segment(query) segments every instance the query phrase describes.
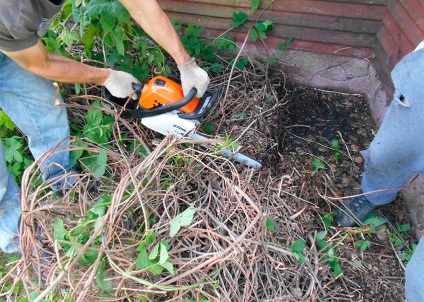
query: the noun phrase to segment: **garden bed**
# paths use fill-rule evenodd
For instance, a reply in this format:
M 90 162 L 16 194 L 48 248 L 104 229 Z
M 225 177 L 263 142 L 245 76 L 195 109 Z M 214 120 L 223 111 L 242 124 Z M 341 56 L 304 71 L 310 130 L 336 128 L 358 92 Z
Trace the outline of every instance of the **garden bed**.
M 61 196 L 39 187 L 29 170 L 24 176 L 24 192 L 28 207 L 23 218 L 25 225 L 24 257 L 10 276 L 21 279 L 26 290 L 46 291 L 51 299 L 73 297 L 77 301 L 403 301 L 404 267 L 414 233 L 405 226 L 411 223 L 401 200 L 375 212 L 378 223 L 382 214 L 387 220 L 386 224 L 347 229 L 335 227 L 332 218 L 341 198 L 358 193 L 362 166 L 360 151 L 368 146 L 376 130 L 362 96 L 321 90 L 285 83 L 285 74 L 275 71 L 265 72 L 259 63 L 251 62 L 251 66 L 243 71 L 237 71 L 215 78 L 211 87 L 224 84 L 219 103 L 202 123 L 214 126 L 212 136 L 229 137 L 242 146 L 241 151 L 261 161 L 264 167 L 259 170 L 250 169 L 205 150 L 196 144 L 182 144 L 171 136 L 165 138 L 141 126 L 135 118 L 120 114 L 110 106 L 103 107 L 103 115 L 114 114 L 117 123 L 111 124 L 112 138 L 106 149 L 108 164 L 98 191 L 88 188 L 87 183 L 95 178 L 90 170 L 83 170 L 78 188 Z M 86 123 L 86 114 L 99 91 L 90 86 L 89 93 L 78 97 L 70 96 L 66 101 L 74 131 L 81 131 Z M 32 221 L 41 226 L 42 244 L 55 253 L 55 259 L 43 264 L 34 253 L 34 231 Z M 91 151 L 94 158 L 98 155 L 99 144 L 85 140 L 86 145 L 77 144 L 73 151 Z M 175 217 L 180 214 L 191 223 L 171 235 L 170 230 Z M 24 269 L 30 265 L 44 271 L 43 278 L 39 283 L 34 279 L 34 270 Z M 73 235 L 86 236 L 86 244 L 69 245 Z M 57 241 L 59 229 L 65 237 Z

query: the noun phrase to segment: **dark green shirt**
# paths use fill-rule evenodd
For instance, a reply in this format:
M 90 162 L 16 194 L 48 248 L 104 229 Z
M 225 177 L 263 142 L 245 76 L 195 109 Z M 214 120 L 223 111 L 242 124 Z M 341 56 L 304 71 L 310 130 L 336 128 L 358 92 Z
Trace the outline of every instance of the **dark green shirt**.
M 65 0 L 0 0 L 0 49 L 7 51 L 16 51 L 28 48 L 34 46 L 37 42 L 39 38 L 43 36 L 49 27 L 54 17 L 59 11 L 64 1 Z

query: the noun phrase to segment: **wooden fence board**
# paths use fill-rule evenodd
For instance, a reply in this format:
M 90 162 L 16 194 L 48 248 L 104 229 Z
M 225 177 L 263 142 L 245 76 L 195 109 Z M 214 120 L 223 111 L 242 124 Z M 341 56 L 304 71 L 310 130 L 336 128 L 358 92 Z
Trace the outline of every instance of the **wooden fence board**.
M 384 17 L 385 5 L 374 5 L 359 3 L 351 3 L 314 0 L 278 0 L 267 6 L 268 2 L 261 2 L 260 10 L 265 8 L 270 11 L 279 11 L 297 13 L 301 13 L 307 15 L 321 15 L 341 17 L 362 19 L 371 20 L 380 20 Z M 213 3 L 216 6 L 221 6 L 222 10 L 236 11 L 241 10 L 250 13 L 251 1 L 249 0 L 218 0 L 211 2 L 211 0 L 191 0 L 181 1 L 159 0 L 158 1 L 161 5 L 166 2 L 175 4 L 179 2 L 186 2 L 187 8 L 195 4 L 196 3 L 204 5 Z
M 403 5 L 399 2 L 392 2 L 387 6 L 391 16 L 393 16 L 394 21 L 402 31 L 403 33 L 412 44 L 418 44 L 422 39 L 424 33 L 421 30 L 415 20 L 411 18 L 411 16 L 405 9 Z M 421 17 L 424 18 L 424 15 Z
M 383 20 L 384 29 L 388 31 L 399 49 L 402 53 L 402 56 L 406 54 L 412 50 L 413 46 L 407 35 L 405 35 L 405 33 L 401 28 L 398 23 L 391 14 L 390 11 L 385 17 Z
M 319 29 L 306 27 L 302 28 L 297 26 L 284 25 L 280 25 L 272 30 L 272 36 L 282 38 L 296 37 L 296 39 L 305 40 L 316 42 L 324 42 L 334 44 L 339 44 L 349 46 L 370 47 L 374 47 L 375 38 L 375 34 L 366 34 Z M 216 29 L 224 31 L 228 30 L 230 27 L 230 22 L 223 18 L 221 22 L 217 22 L 217 18 L 204 16 L 200 19 L 196 16 L 170 12 L 168 13 L 169 17 L 184 21 L 184 23 L 197 25 L 212 29 Z M 242 27 L 236 31 L 246 33 L 248 28 Z
M 333 30 L 355 32 L 361 33 L 376 34 L 381 25 L 381 21 L 369 20 L 361 20 L 349 18 L 344 18 L 329 16 L 311 15 L 307 17 L 303 14 L 272 11 L 264 11 L 261 15 L 261 21 L 268 20 L 266 19 L 272 20 L 275 24 L 277 26 L 281 24 L 295 26 L 328 29 Z M 187 4 L 179 1 L 163 0 L 162 7 L 168 12 L 181 13 L 199 16 L 218 17 L 217 22 L 222 22 L 222 18 L 232 20 L 233 11 L 211 4 L 200 5 L 197 3 L 193 3 L 193 5 L 187 6 Z M 250 16 L 250 21 L 256 21 L 258 13 Z
M 402 5 L 408 13 L 416 23 L 421 30 L 423 33 L 424 31 L 424 7 L 423 3 L 418 0 L 399 0 Z

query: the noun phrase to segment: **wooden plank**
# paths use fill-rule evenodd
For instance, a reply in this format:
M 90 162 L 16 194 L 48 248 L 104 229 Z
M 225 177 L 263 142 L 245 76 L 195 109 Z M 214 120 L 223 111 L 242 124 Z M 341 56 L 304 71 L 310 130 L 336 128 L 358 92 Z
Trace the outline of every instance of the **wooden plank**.
M 417 45 L 423 40 L 424 36 L 424 32 L 420 29 L 418 25 L 408 12 L 405 9 L 401 3 L 396 1 L 397 2 L 392 2 L 388 5 L 388 9 L 391 15 L 403 33 L 407 38 L 413 45 Z M 424 18 L 424 15 L 421 17 Z
M 339 17 L 353 18 L 371 20 L 383 20 L 385 9 L 385 5 L 372 5 L 357 3 L 342 3 L 317 0 L 277 0 L 267 7 L 268 3 L 263 1 L 262 2 L 259 10 L 266 8 L 265 10 L 285 12 L 300 13 L 314 15 L 334 16 Z M 213 3 L 216 6 L 220 6 L 233 7 L 235 12 L 241 10 L 250 14 L 251 0 L 216 0 L 212 2 L 211 0 L 185 0 L 187 7 L 189 7 L 195 3 L 198 3 L 204 5 Z M 167 0 L 157 0 L 161 5 Z M 174 5 L 178 2 L 174 1 Z
M 388 0 L 328 0 L 328 1 L 332 2 L 336 2 L 353 3 L 357 3 L 373 5 L 387 5 Z
M 402 5 L 408 13 L 415 21 L 420 29 L 424 32 L 424 7 L 423 3 L 418 0 L 399 0 Z
M 330 16 L 311 15 L 307 15 L 296 13 L 290 13 L 269 11 L 265 11 L 262 15 L 261 20 L 269 19 L 276 23 L 277 27 L 279 24 L 286 25 L 326 29 L 361 33 L 376 34 L 381 26 L 381 21 L 346 18 Z
M 400 28 L 399 23 L 395 20 L 391 14 L 391 12 L 390 12 L 384 17 L 383 22 L 384 27 L 390 34 L 400 51 L 405 54 L 409 52 L 414 48 L 412 43 L 409 39 L 408 35 L 406 35 L 404 31 Z
M 375 42 L 375 35 L 371 34 L 356 33 L 312 28 L 283 25 L 279 25 L 269 34 L 275 37 L 285 38 L 294 37 L 297 39 L 318 42 L 324 42 L 333 44 L 337 44 L 349 46 L 368 47 L 373 47 Z M 224 19 L 219 20 L 214 17 L 203 16 L 200 18 L 197 16 L 171 12 L 168 12 L 168 16 L 177 20 L 185 24 L 189 24 L 206 27 L 206 28 L 215 29 L 226 31 L 230 28 L 230 20 Z M 230 32 L 247 32 L 247 27 L 242 27 Z
M 290 45 L 291 50 L 305 51 L 309 52 L 327 54 L 332 55 L 352 57 L 361 58 L 370 58 L 374 53 L 374 48 L 359 47 L 349 46 L 337 44 L 332 44 L 295 39 Z M 287 39 L 276 37 L 268 37 L 265 41 L 266 45 L 271 52 L 279 52 L 278 45 Z M 239 32 L 234 35 L 234 42 L 241 44 L 245 41 L 246 35 L 247 34 Z M 209 29 L 207 30 L 213 37 L 217 37 L 222 34 L 222 31 Z M 255 43 L 256 47 L 263 47 L 261 44 Z M 250 40 L 249 44 L 253 44 L 254 42 Z
M 343 18 L 330 16 L 308 15 L 293 13 L 269 11 L 265 11 L 261 16 L 261 21 L 268 20 L 266 19 L 272 20 L 277 27 L 279 24 L 295 26 L 318 28 L 334 30 L 373 34 L 376 34 L 381 25 L 381 21 L 369 20 L 364 20 L 348 18 Z M 162 5 L 163 9 L 168 12 L 182 13 L 200 16 L 218 17 L 221 22 L 221 18 L 232 19 L 233 12 L 231 8 L 209 4 L 201 5 L 197 3 L 193 3 L 189 6 L 185 3 L 181 1 L 167 0 L 163 0 Z M 250 16 L 251 21 L 257 20 L 259 13 Z
M 388 66 L 393 67 L 404 55 L 399 48 L 393 38 L 384 26 L 378 33 L 377 35 L 377 39 L 381 45 L 387 57 L 387 62 Z
M 394 91 L 394 86 L 390 76 L 393 66 L 389 66 L 388 62 L 388 58 L 384 50 L 378 42 L 375 51 L 375 57 L 371 62 L 376 71 L 381 82 L 385 88 L 388 95 L 389 96 L 387 105 L 389 104 L 393 95 Z

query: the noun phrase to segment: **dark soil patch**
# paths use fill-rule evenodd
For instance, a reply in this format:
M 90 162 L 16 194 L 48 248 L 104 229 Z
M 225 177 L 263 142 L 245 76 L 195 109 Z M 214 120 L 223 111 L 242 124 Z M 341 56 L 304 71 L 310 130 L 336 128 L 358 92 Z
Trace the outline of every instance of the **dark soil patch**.
M 299 197 L 314 204 L 313 211 L 323 215 L 335 210 L 340 201 L 329 204 L 321 196 L 344 197 L 359 193 L 363 161 L 359 151 L 367 148 L 375 133 L 375 127 L 363 96 L 339 93 L 295 85 L 281 86 L 278 90 L 280 97 L 285 99 L 285 104 L 268 119 L 270 140 L 266 152 L 261 153 L 259 157 L 275 176 L 290 173 L 295 169 L 298 173 L 298 180 L 302 185 Z M 378 234 L 361 235 L 353 229 L 347 231 L 334 227 L 330 232 L 340 239 L 338 251 L 344 276 L 336 281 L 341 291 L 345 290 L 350 293 L 349 297 L 350 301 L 403 301 L 404 268 L 398 259 L 401 248 L 395 248 L 390 242 L 390 236 Z M 375 212 L 389 219 L 389 226 L 403 223 L 411 224 L 403 200 L 399 200 Z M 361 254 L 355 245 L 355 241 L 367 239 L 371 242 L 371 247 Z M 317 220 L 307 222 L 304 226 L 312 232 L 320 229 Z M 413 231 L 402 233 L 407 243 L 415 241 Z M 323 169 L 316 170 L 316 161 L 323 163 Z M 341 240 L 340 233 L 347 236 Z

